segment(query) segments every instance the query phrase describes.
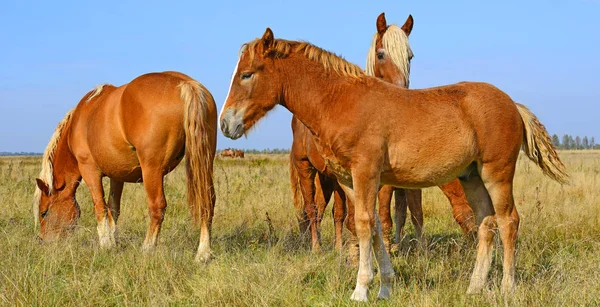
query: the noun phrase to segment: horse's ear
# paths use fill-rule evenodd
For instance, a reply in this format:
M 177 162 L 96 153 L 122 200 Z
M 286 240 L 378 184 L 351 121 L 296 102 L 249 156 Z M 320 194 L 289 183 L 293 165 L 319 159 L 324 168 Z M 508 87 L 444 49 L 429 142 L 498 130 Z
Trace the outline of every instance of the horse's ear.
M 273 33 L 271 29 L 267 27 L 261 39 L 265 52 L 266 52 L 272 48 L 274 43 L 274 37 Z
M 38 187 L 42 192 L 45 196 L 49 195 L 49 188 L 47 184 L 41 179 L 40 178 L 36 178 L 36 182 Z
M 402 27 L 401 28 L 405 33 L 408 37 L 409 36 L 412 30 L 414 22 L 412 15 L 409 14 L 409 15 L 406 21 Z
M 383 12 L 378 16 L 376 24 L 378 34 L 383 35 L 387 29 L 387 23 L 384 12 Z

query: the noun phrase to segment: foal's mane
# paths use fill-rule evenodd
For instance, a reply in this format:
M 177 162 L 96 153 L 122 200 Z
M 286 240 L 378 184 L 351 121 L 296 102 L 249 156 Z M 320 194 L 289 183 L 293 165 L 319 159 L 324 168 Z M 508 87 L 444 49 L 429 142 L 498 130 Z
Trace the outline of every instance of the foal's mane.
M 360 78 L 366 75 L 360 67 L 346 60 L 342 57 L 307 42 L 296 41 L 292 41 L 281 39 L 275 39 L 271 48 L 265 52 L 266 56 L 277 58 L 285 58 L 294 53 L 301 54 L 310 60 L 320 63 L 327 70 L 332 70 L 339 74 L 356 78 Z M 255 40 L 241 46 L 241 54 L 246 50 L 249 54 L 251 61 L 256 54 L 263 51 L 260 38 Z
M 410 72 L 410 59 L 414 56 L 410 47 L 408 38 L 404 31 L 395 24 L 389 26 L 381 38 L 383 47 L 392 61 L 398 68 L 405 77 L 408 83 Z M 377 32 L 373 37 L 373 39 L 367 56 L 366 69 L 366 74 L 370 76 L 374 76 L 374 70 L 376 58 L 376 43 L 378 36 Z

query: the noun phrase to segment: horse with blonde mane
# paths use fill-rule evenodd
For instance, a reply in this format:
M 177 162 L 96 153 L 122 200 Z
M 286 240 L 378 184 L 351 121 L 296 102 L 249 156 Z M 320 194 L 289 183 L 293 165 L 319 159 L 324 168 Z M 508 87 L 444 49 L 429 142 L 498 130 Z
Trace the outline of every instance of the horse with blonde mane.
M 485 286 L 491 263 L 494 232 L 498 228 L 504 248 L 502 291 L 509 294 L 515 287 L 515 255 L 519 218 L 513 198 L 513 178 L 520 149 L 522 145 L 527 156 L 551 178 L 564 184 L 569 178 L 544 127 L 526 107 L 513 101 L 508 95 L 490 84 L 469 82 L 418 90 L 408 90 L 367 75 L 357 66 L 310 43 L 276 39 L 268 27 L 262 37 L 244 44 L 233 75 L 228 95 L 220 115 L 220 128 L 224 135 L 237 140 L 277 104 L 284 106 L 310 130 L 329 170 L 335 174 L 346 195 L 354 204 L 356 233 L 359 241 L 360 255 L 357 283 L 351 299 L 366 302 L 369 283 L 373 280 L 372 255 L 376 257 L 381 277 L 379 298 L 389 298 L 395 273 L 383 243 L 380 223 L 374 209 L 380 184 L 412 189 L 441 185 L 458 177 L 477 219 L 479 241 L 476 261 L 467 293 L 480 292 Z
M 143 246 L 144 251 L 150 251 L 156 244 L 167 204 L 164 193 L 163 177 L 177 166 L 185 155 L 186 162 L 188 202 L 193 220 L 200 224 L 201 232 L 196 261 L 206 261 L 211 257 L 210 235 L 215 199 L 213 183 L 213 162 L 216 146 L 216 108 L 212 95 L 202 84 L 179 72 L 165 72 L 145 74 L 122 86 L 102 85 L 85 95 L 76 107 L 67 113 L 56 129 L 44 153 L 40 178 L 36 178 L 37 184 L 34 208 L 35 216 L 40 222 L 40 238 L 44 240 L 54 240 L 75 224 L 79 214 L 79 206 L 74 196 L 82 177 L 90 191 L 96 216 L 100 247 L 109 248 L 116 246 L 115 236 L 116 225 L 120 212 L 121 193 L 125 182 L 143 182 L 148 198 L 148 211 L 150 220 Z M 102 180 L 105 176 L 110 178 L 109 202 L 105 202 Z
M 320 223 L 329 200 L 334 194 L 334 204 L 333 211 L 335 234 L 334 246 L 340 250 L 342 246 L 342 224 L 345 218 L 347 228 L 354 234 L 353 206 L 345 206 L 346 199 L 342 189 L 337 183 L 334 175 L 328 172 L 321 155 L 314 144 L 313 134 L 294 116 L 292 122 L 293 140 L 290 156 L 290 173 L 293 198 L 301 233 L 306 233 L 310 227 L 313 250 L 319 250 L 320 246 L 319 239 Z M 376 22 L 377 32 L 374 36 L 367 58 L 366 73 L 405 88 L 409 86 L 410 62 L 413 54 L 407 39 L 415 22 L 410 14 L 402 27 L 387 24 L 384 13 L 380 13 Z M 382 227 L 384 243 L 389 252 L 392 243 L 398 243 L 404 235 L 403 230 L 407 214 L 407 207 L 410 208 L 411 216 L 417 239 L 422 237 L 423 220 L 421 191 L 396 188 L 389 186 L 382 186 L 378 194 L 379 204 L 378 212 Z M 450 201 L 453 209 L 453 215 L 464 233 L 472 233 L 476 228 L 471 210 L 459 183 L 455 181 L 441 188 Z M 395 216 L 396 234 L 393 241 L 391 237 L 392 230 L 391 201 L 395 192 Z
M 334 174 L 328 171 L 323 159 L 314 142 L 312 134 L 295 115 L 292 120 L 293 141 L 290 154 L 290 171 L 293 200 L 301 233 L 311 232 L 312 251 L 320 250 L 320 226 L 327 204 L 334 194 L 334 206 L 332 210 L 335 230 L 334 245 L 337 250 L 342 250 L 342 231 L 344 219 L 348 228 L 354 235 L 354 225 L 353 208 L 351 204 L 346 205 L 346 198 L 342 189 L 338 184 Z M 389 25 L 390 30 L 386 37 L 394 36 L 393 47 L 390 51 L 394 53 L 396 62 L 388 62 L 392 65 L 398 65 L 397 70 L 407 74 L 399 77 L 403 80 L 408 80 L 408 70 L 402 68 L 410 65 L 410 59 L 412 55 L 405 51 L 410 50 L 408 39 L 414 22 L 410 14 L 402 28 L 395 25 Z M 417 234 L 417 238 L 421 238 L 423 221 L 420 200 L 413 196 L 415 192 L 409 190 L 407 194 L 396 193 L 396 243 L 400 240 L 404 223 L 406 219 L 406 212 L 407 204 L 411 209 L 411 218 Z M 385 244 L 389 251 L 392 223 L 390 205 L 394 189 L 390 186 L 383 186 L 379 193 L 379 216 L 382 222 Z M 377 18 L 378 32 L 381 20 L 386 21 L 383 13 Z M 380 77 L 389 82 L 393 82 L 386 75 Z M 388 28 L 387 23 L 381 33 L 382 37 Z M 402 35 L 395 35 L 395 31 L 400 31 Z M 406 87 L 408 83 L 398 85 Z

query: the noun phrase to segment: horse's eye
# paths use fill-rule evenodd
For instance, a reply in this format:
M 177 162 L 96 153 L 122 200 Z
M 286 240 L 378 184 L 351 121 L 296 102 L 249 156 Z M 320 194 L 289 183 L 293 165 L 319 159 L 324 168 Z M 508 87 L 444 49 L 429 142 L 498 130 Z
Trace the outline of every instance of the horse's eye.
M 251 72 L 245 72 L 241 74 L 241 80 L 246 80 L 252 77 L 253 73 Z
M 45 211 L 40 214 L 41 218 L 46 218 L 44 217 L 48 214 L 48 210 Z
M 377 57 L 379 60 L 383 60 L 385 55 L 383 51 L 379 51 L 378 53 L 377 51 Z

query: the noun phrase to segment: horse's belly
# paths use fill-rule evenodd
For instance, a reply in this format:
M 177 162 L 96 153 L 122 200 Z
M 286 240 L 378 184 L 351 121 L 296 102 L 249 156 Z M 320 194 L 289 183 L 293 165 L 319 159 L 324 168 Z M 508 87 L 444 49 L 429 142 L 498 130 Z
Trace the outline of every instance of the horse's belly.
M 446 183 L 456 178 L 467 167 L 475 160 L 477 151 L 474 140 L 467 138 L 447 146 L 412 148 L 405 147 L 389 154 L 389 163 L 382 174 L 381 179 L 382 184 L 386 184 L 408 188 L 420 188 L 438 185 Z

